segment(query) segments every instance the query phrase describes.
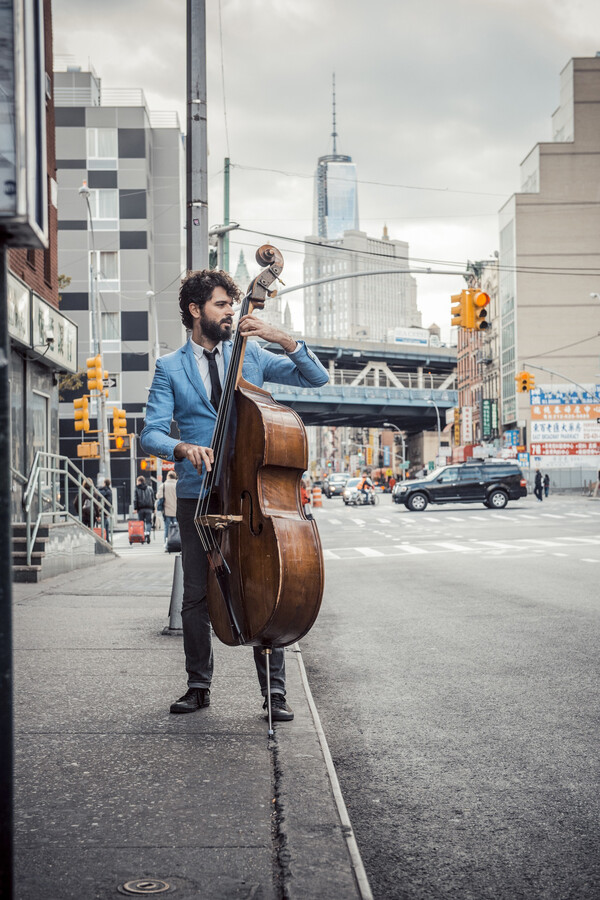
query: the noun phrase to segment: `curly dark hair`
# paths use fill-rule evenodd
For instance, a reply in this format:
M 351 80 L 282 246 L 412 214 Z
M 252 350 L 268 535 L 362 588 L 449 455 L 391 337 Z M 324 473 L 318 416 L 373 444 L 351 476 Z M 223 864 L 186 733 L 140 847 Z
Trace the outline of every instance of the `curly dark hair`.
M 211 296 L 216 287 L 222 287 L 235 302 L 239 301 L 241 293 L 237 286 L 229 274 L 220 270 L 210 270 L 206 269 L 188 273 L 182 281 L 179 293 L 179 301 L 182 324 L 189 329 L 193 328 L 194 319 L 189 310 L 190 303 L 196 303 L 201 309 Z

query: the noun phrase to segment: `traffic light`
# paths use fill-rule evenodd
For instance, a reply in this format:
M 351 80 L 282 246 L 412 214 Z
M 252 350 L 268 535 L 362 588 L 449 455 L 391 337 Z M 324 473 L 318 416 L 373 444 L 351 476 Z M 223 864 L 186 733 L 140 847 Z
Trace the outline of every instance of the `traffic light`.
M 367 446 L 366 449 L 366 464 L 368 465 L 372 465 L 373 457 L 373 449 L 371 446 Z
M 535 378 L 529 371 L 520 371 L 515 377 L 517 384 L 517 392 L 525 393 L 535 388 Z
M 86 359 L 87 371 L 87 384 L 88 390 L 96 390 L 101 391 L 103 388 L 103 378 L 104 374 L 102 364 L 102 359 L 99 353 L 96 357 Z
M 468 307 L 466 295 L 467 291 L 464 291 L 459 294 L 451 296 L 452 304 L 451 310 L 452 316 L 451 323 L 453 326 L 457 326 L 465 328 L 469 327 L 467 323 L 469 310 Z
M 89 405 L 88 396 L 73 400 L 74 412 L 74 417 L 75 423 L 74 427 L 76 432 L 82 431 L 87 433 L 90 429 L 89 412 Z
M 141 470 L 152 471 L 157 471 L 157 458 L 153 456 L 141 460 L 140 464 Z
M 95 441 L 88 441 L 77 445 L 77 456 L 80 458 L 100 458 L 99 447 L 99 442 Z
M 113 407 L 113 431 L 114 435 L 127 435 L 126 411 L 118 408 L 119 407 Z
M 472 327 L 477 331 L 485 330 L 489 328 L 489 324 L 486 319 L 488 314 L 486 308 L 490 302 L 490 298 L 488 294 L 479 290 L 468 291 L 470 304 L 472 312 Z

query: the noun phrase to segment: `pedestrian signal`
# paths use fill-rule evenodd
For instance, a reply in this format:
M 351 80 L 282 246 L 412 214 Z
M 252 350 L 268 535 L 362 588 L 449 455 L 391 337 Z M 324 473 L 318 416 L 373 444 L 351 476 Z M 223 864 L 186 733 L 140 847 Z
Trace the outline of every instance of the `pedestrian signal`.
M 103 379 L 104 373 L 102 365 L 102 359 L 99 353 L 96 357 L 86 359 L 87 373 L 87 384 L 88 390 L 96 390 L 101 391 L 103 388 Z
M 89 442 L 84 442 L 77 445 L 77 454 L 78 458 L 99 458 L 100 455 L 99 450 L 99 442 L 95 441 L 87 441 Z
M 469 292 L 470 304 L 472 311 L 472 327 L 477 331 L 482 331 L 488 329 L 489 325 L 487 318 L 488 313 L 486 308 L 490 302 L 490 298 L 488 294 L 482 291 L 475 290 Z
M 74 427 L 76 432 L 87 432 L 90 430 L 89 411 L 89 401 L 87 396 L 73 400 L 74 412 L 74 417 L 75 423 Z
M 152 456 L 141 460 L 140 466 L 142 470 L 151 471 L 157 471 L 157 457 Z

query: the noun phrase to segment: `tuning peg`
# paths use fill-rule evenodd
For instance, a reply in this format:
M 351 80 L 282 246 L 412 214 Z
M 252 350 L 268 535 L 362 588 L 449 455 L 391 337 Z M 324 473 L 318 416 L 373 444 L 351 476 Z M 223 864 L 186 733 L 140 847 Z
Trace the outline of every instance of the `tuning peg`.
M 277 290 L 270 290 L 266 292 L 268 293 L 269 298 L 273 298 L 277 296 L 278 292 Z

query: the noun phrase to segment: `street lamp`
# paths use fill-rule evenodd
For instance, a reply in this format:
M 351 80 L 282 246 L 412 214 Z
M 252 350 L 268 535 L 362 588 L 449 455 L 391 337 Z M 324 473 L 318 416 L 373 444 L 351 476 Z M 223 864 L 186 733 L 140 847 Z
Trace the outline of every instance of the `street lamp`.
M 91 341 L 94 356 L 102 355 L 102 324 L 100 307 L 97 301 L 97 284 L 95 258 L 96 254 L 92 212 L 90 204 L 90 190 L 85 180 L 79 189 L 79 193 L 86 203 L 92 243 L 92 251 L 90 265 L 90 306 L 92 321 L 92 336 Z M 110 454 L 106 400 L 104 390 L 100 388 L 98 396 L 99 459 L 98 484 L 102 483 L 104 479 L 111 477 L 110 464 Z
M 384 422 L 383 426 L 387 428 L 393 428 L 400 435 L 402 443 L 402 475 L 401 480 L 405 480 L 406 476 L 406 448 L 404 435 L 400 428 L 393 423 L 388 422 Z
M 426 402 L 434 405 L 436 411 L 437 425 L 438 442 L 437 459 L 437 464 L 440 465 L 441 453 L 441 437 L 440 418 L 439 409 L 436 403 L 433 399 L 428 399 Z

